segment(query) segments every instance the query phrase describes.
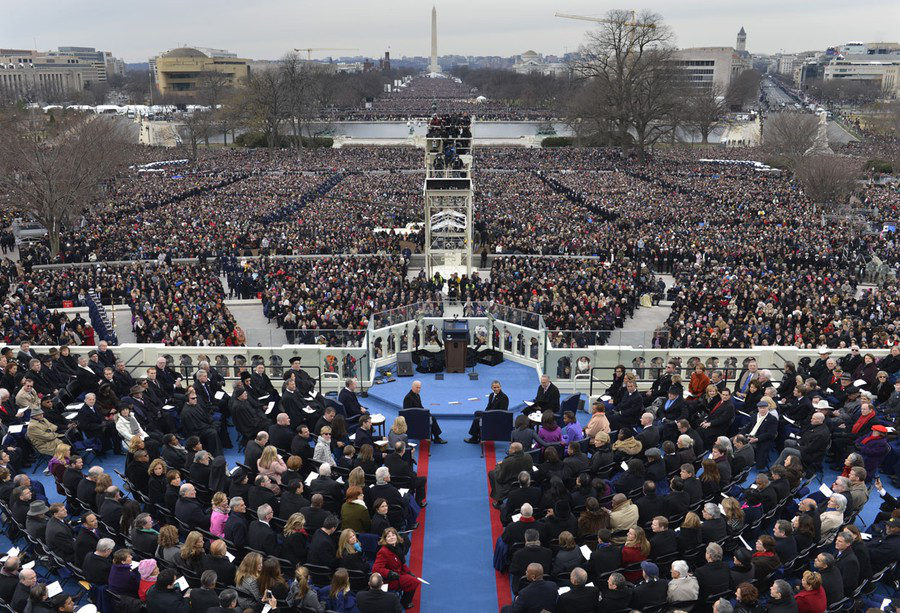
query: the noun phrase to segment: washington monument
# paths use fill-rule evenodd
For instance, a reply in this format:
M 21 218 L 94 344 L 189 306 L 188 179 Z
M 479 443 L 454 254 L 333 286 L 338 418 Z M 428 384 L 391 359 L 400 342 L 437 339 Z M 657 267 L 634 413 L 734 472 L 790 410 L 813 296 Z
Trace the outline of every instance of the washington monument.
M 431 61 L 429 67 L 429 72 L 440 73 L 441 69 L 438 63 L 437 54 L 437 16 L 436 7 L 433 6 L 432 13 L 431 36 Z

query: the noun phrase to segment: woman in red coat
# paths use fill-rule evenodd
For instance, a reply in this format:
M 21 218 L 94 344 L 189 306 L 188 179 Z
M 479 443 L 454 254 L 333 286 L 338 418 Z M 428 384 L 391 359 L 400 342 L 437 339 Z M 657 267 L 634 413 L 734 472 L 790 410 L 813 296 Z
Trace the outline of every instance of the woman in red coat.
M 827 607 L 826 595 L 822 585 L 822 579 L 819 573 L 811 571 L 805 571 L 802 578 L 802 590 L 795 595 L 798 613 L 823 613 Z
M 419 581 L 405 563 L 402 545 L 403 541 L 395 528 L 386 528 L 379 542 L 380 547 L 372 568 L 373 573 L 379 573 L 386 581 L 389 589 L 402 592 L 401 602 L 406 609 L 412 608 L 412 602 L 419 585 Z

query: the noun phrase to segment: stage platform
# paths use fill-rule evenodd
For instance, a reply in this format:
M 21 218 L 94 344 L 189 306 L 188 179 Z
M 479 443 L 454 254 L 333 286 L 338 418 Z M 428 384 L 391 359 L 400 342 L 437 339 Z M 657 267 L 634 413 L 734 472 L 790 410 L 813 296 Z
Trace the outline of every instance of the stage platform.
M 493 379 L 500 381 L 503 390 L 509 397 L 511 410 L 524 408 L 524 401 L 534 398 L 539 382 L 539 377 L 535 368 L 508 361 L 495 366 L 476 364 L 475 371 L 479 377 L 477 381 L 469 380 L 470 367 L 466 373 L 442 373 L 444 380 L 436 380 L 436 374 L 414 373 L 413 377 L 397 377 L 395 364 L 391 366 L 392 375 L 396 380 L 392 382 L 374 385 L 366 391 L 370 395 L 398 409 L 402 408 L 403 399 L 410 389 L 414 380 L 422 381 L 421 395 L 424 406 L 437 417 L 453 419 L 469 419 L 474 412 L 485 408 Z

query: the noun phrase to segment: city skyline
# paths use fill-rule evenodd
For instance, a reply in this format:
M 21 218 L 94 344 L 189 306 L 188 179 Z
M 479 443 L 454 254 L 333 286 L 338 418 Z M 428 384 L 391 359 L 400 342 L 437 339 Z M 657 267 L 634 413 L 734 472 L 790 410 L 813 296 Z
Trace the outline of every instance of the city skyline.
M 747 50 L 756 54 L 790 53 L 829 47 L 851 41 L 897 41 L 900 33 L 887 25 L 900 23 L 900 2 L 875 0 L 866 4 L 868 20 L 861 19 L 859 7 L 831 0 L 818 3 L 813 12 L 805 2 L 765 0 L 746 6 L 713 5 L 695 0 L 648 0 L 628 7 L 573 0 L 552 4 L 535 1 L 477 3 L 470 0 L 424 2 L 394 0 L 385 6 L 354 0 L 342 3 L 339 15 L 307 2 L 294 6 L 282 0 L 260 0 L 252 5 L 217 12 L 219 5 L 206 0 L 177 4 L 169 0 L 160 0 L 149 13 L 144 6 L 117 5 L 117 11 L 104 13 L 100 19 L 79 7 L 65 4 L 55 7 L 52 18 L 35 19 L 35 13 L 25 3 L 12 4 L 5 13 L 5 28 L 0 28 L 0 47 L 50 50 L 62 45 L 85 45 L 109 51 L 129 63 L 143 62 L 163 51 L 185 44 L 229 49 L 241 57 L 256 59 L 276 59 L 295 47 L 353 47 L 360 51 L 314 52 L 313 58 L 352 56 L 380 57 L 387 50 L 394 57 L 429 57 L 431 5 L 438 7 L 440 55 L 515 57 L 530 48 L 551 56 L 576 51 L 593 23 L 556 18 L 555 11 L 600 17 L 612 8 L 648 9 L 660 13 L 675 35 L 675 44 L 680 47 L 733 46 L 740 27 L 747 31 Z

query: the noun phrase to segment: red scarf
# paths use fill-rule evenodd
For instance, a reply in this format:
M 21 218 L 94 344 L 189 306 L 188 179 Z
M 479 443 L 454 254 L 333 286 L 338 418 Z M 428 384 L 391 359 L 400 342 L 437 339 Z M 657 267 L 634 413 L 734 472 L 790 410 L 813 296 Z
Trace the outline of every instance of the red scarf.
M 860 443 L 861 445 L 865 445 L 869 442 L 877 438 L 879 438 L 879 436 L 873 433 L 863 439 Z
M 711 416 L 715 411 L 721 407 L 724 402 L 723 400 L 720 400 L 714 408 L 709 412 L 709 416 Z
M 533 516 L 531 517 L 520 517 L 519 522 L 524 523 L 531 523 L 536 521 L 534 517 Z
M 764 551 L 762 552 L 755 552 L 752 557 L 772 557 L 776 554 L 773 552 Z
M 858 434 L 864 425 L 873 418 L 875 417 L 875 412 L 873 411 L 866 415 L 861 415 L 855 423 L 852 428 L 852 434 Z

